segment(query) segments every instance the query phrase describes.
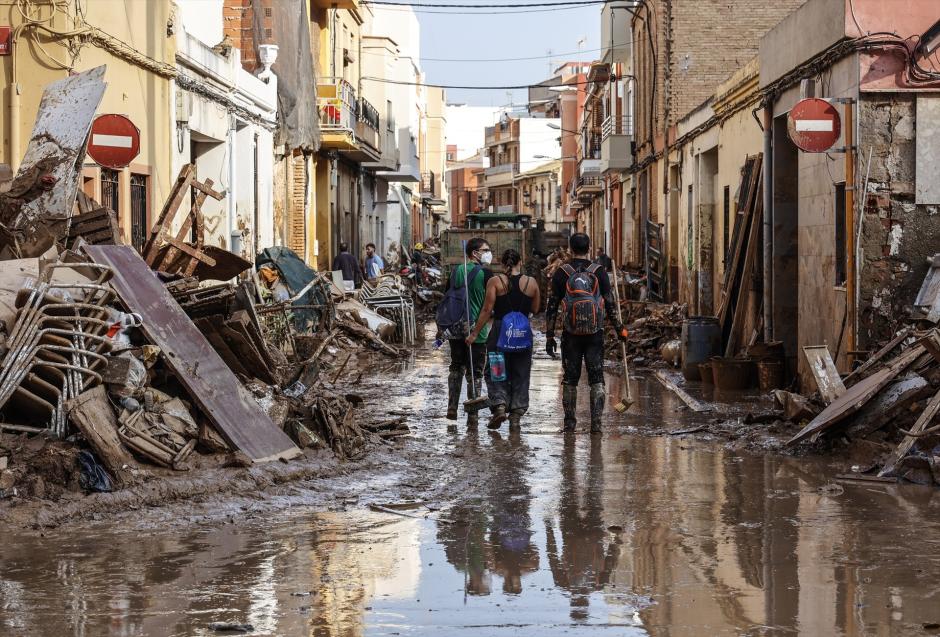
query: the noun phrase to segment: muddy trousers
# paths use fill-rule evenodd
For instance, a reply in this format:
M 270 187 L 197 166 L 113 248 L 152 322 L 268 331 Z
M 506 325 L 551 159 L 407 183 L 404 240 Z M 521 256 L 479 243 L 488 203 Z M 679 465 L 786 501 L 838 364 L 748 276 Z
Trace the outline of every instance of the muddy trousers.
M 532 363 L 532 349 L 519 352 L 504 352 L 506 380 L 502 381 L 494 381 L 490 369 L 486 376 L 486 380 L 490 409 L 495 412 L 500 406 L 516 418 L 520 418 L 527 412 L 529 405 L 529 394 Z M 489 351 L 499 351 L 494 347 L 490 347 Z
M 605 396 L 603 367 L 604 361 L 604 335 L 602 331 L 592 335 L 575 335 L 563 333 L 561 341 L 561 350 L 563 374 L 562 387 L 563 392 L 562 399 L 565 415 L 565 430 L 575 429 L 576 419 L 577 387 L 581 379 L 582 366 L 586 367 L 590 386 L 591 430 L 600 432 Z
M 486 345 L 482 343 L 475 343 L 470 347 L 461 339 L 449 340 L 451 357 L 448 380 L 448 413 L 456 413 L 460 401 L 462 382 L 465 378 L 467 389 L 467 397 L 481 395 L 486 363 Z M 471 358 L 473 365 L 473 378 L 475 382 L 475 391 L 471 391 L 471 370 L 470 366 Z M 476 420 L 476 414 L 472 414 L 472 420 Z

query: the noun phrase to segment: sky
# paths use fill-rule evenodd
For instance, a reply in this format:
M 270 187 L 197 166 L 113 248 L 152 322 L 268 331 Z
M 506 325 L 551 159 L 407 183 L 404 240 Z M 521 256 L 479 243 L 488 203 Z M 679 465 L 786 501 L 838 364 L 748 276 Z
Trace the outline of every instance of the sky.
M 471 86 L 524 85 L 537 83 L 550 77 L 548 51 L 552 52 L 552 61 L 557 65 L 564 61 L 591 60 L 598 58 L 601 4 L 572 8 L 553 8 L 548 10 L 512 9 L 526 12 L 500 15 L 479 15 L 431 13 L 415 8 L 421 27 L 421 62 L 428 83 Z M 451 89 L 446 92 L 448 103 L 465 103 L 478 106 L 509 106 L 510 98 L 515 105 L 527 103 L 527 90 L 515 90 L 510 97 L 505 90 L 468 91 Z M 540 59 L 493 62 L 442 62 L 433 59 L 482 59 L 536 57 Z M 535 0 L 486 0 L 485 4 L 525 4 Z M 474 4 L 465 0 L 452 0 L 456 4 Z M 438 5 L 451 0 L 432 0 Z M 448 8 L 433 10 L 447 12 Z

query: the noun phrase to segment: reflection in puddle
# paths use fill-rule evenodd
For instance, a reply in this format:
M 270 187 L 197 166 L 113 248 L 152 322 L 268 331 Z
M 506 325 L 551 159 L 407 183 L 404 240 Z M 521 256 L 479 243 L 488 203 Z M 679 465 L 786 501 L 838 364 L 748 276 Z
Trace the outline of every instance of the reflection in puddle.
M 936 580 L 940 570 L 938 523 L 931 490 L 850 484 L 835 498 L 819 490 L 818 467 L 805 461 L 732 456 L 708 447 L 683 449 L 672 439 L 639 438 L 558 440 L 560 454 L 540 456 L 523 436 L 505 438 L 465 435 L 457 443 L 469 457 L 481 459 L 481 484 L 433 521 L 365 512 L 282 515 L 280 519 L 144 534 L 103 530 L 9 539 L 0 563 L 0 626 L 7 635 L 205 635 L 210 621 L 251 622 L 259 635 L 510 634 L 526 635 L 581 634 L 731 635 L 746 634 L 902 634 L 940 618 Z
M 827 488 L 832 469 L 812 460 L 739 455 L 700 441 L 622 435 L 613 426 L 601 442 L 583 434 L 566 440 L 557 431 L 557 364 L 537 356 L 532 407 L 522 435 L 475 433 L 444 434 L 441 422 L 430 419 L 441 404 L 438 352 L 421 357 L 398 382 L 408 385 L 383 406 L 413 413 L 428 447 L 455 460 L 429 481 L 467 484 L 461 495 L 427 520 L 367 511 L 299 512 L 157 531 L 122 530 L 104 526 L 7 537 L 0 559 L 0 635 L 207 636 L 213 620 L 253 624 L 255 635 L 349 637 L 364 635 L 777 635 L 923 634 L 923 625 L 940 621 L 940 520 L 932 489 L 845 482 L 842 489 Z M 689 415 L 675 397 L 640 379 L 633 416 L 671 428 L 689 423 Z M 376 386 L 382 379 L 365 377 L 363 387 Z M 381 494 L 381 478 L 370 488 Z

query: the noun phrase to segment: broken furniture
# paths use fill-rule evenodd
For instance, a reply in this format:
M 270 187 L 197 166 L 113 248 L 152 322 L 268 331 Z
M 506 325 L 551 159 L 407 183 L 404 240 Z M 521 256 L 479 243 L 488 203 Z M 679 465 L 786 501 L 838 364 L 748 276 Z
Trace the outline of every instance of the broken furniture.
M 375 285 L 365 282 L 356 296 L 357 300 L 394 321 L 397 326 L 394 342 L 410 345 L 416 341 L 417 331 L 414 303 L 412 296 L 403 286 L 401 278 L 397 275 L 384 275 L 377 280 Z
M 102 205 L 81 191 L 77 194 L 76 201 L 77 213 L 71 217 L 65 242 L 65 247 L 70 249 L 74 247 L 79 239 L 89 244 L 108 244 L 112 245 L 121 243 L 120 234 L 116 213 L 108 207 Z
M 102 381 L 102 373 L 106 365 L 105 355 L 111 348 L 111 341 L 107 334 L 110 325 L 108 304 L 114 300 L 114 294 L 106 282 L 111 274 L 110 268 L 92 263 L 69 264 L 54 262 L 41 265 L 38 279 L 31 288 L 21 290 L 16 303 L 18 310 L 6 344 L 7 348 L 0 369 L 0 409 L 15 409 L 38 429 L 47 429 L 53 436 L 62 437 L 67 435 L 66 403 Z M 89 280 L 78 277 L 64 281 L 54 279 L 58 270 L 80 269 L 84 272 L 95 272 L 98 278 Z
M 147 338 L 163 352 L 167 364 L 205 415 L 233 448 L 243 451 L 254 463 L 298 456 L 300 451 L 282 430 L 276 427 L 185 313 L 169 292 L 131 246 L 84 246 L 84 250 L 94 262 L 107 265 L 114 271 L 111 285 L 128 310 L 146 318 L 141 329 Z
M 198 264 L 202 263 L 210 267 L 216 265 L 216 259 L 206 254 L 204 247 L 204 220 L 201 209 L 208 196 L 220 201 L 224 195 L 212 189 L 213 181 L 207 178 L 205 182 L 199 182 L 196 178 L 196 169 L 194 164 L 186 164 L 181 170 L 143 248 L 142 253 L 146 262 L 152 269 L 172 274 L 179 273 L 185 276 L 192 276 L 195 272 Z M 184 199 L 191 199 L 192 203 L 177 232 L 173 233 L 172 228 Z M 193 243 L 185 241 L 191 234 Z

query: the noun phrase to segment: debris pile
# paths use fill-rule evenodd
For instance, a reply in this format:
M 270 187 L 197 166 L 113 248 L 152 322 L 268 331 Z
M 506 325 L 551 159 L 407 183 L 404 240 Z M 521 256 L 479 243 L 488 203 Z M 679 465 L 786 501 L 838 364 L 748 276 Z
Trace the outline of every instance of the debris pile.
M 123 243 L 114 212 L 77 191 L 79 160 L 102 89 L 100 72 L 91 71 L 52 85 L 44 97 L 30 149 L 16 177 L 0 195 L 4 231 L 0 235 L 0 498 L 16 496 L 55 498 L 67 491 L 107 491 L 202 466 L 239 466 L 295 458 L 308 448 L 327 448 L 342 460 L 360 457 L 371 443 L 408 433 L 403 422 L 364 425 L 356 410 L 363 400 L 342 390 L 372 351 L 398 357 L 401 351 L 388 342 L 411 343 L 415 337 L 413 304 L 397 277 L 380 281 L 352 300 L 285 247 L 262 251 L 255 266 L 236 255 L 205 243 L 201 204 L 209 197 L 221 199 L 211 180 L 198 181 L 194 165 L 184 166 L 141 252 Z M 57 131 L 69 143 L 50 148 L 52 115 L 64 106 L 72 109 L 68 129 Z M 185 200 L 187 214 L 177 214 Z
M 678 344 L 682 323 L 687 313 L 687 306 L 683 304 L 664 304 L 644 301 L 622 300 L 621 305 L 624 323 L 627 327 L 630 335 L 627 346 L 628 356 L 636 366 L 654 366 L 663 361 L 669 365 L 675 366 L 677 360 L 673 353 L 678 353 Z M 619 355 L 619 343 L 612 335 L 608 334 L 607 350 Z
M 816 348 L 807 348 L 806 355 L 820 391 L 809 401 L 781 391 L 779 399 L 788 404 L 787 410 L 792 420 L 804 419 L 805 425 L 787 444 L 794 445 L 807 440 L 833 439 L 866 440 L 882 451 L 861 473 L 877 473 L 877 477 L 902 477 L 916 482 L 940 484 L 940 461 L 935 454 L 940 448 L 940 427 L 931 425 L 940 408 L 940 329 L 917 330 L 911 325 L 901 331 L 888 343 L 844 379 L 835 373 L 827 351 L 821 363 L 815 363 Z

